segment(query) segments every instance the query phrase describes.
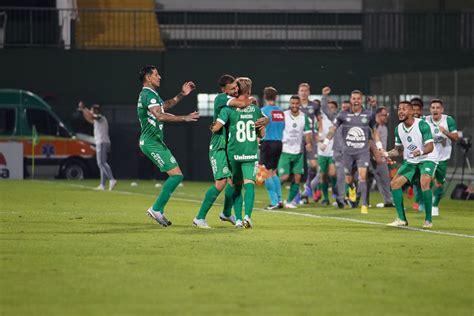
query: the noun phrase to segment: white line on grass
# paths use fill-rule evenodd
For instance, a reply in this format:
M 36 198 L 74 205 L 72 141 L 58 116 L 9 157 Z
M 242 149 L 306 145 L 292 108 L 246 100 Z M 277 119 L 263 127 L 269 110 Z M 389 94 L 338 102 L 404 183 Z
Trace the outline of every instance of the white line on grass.
M 291 211 L 283 211 L 267 210 L 260 208 L 253 208 L 256 210 L 268 213 L 282 214 L 299 216 L 312 218 L 325 219 L 330 219 L 349 222 L 372 225 L 386 226 L 386 224 L 378 222 L 341 217 L 321 215 L 312 214 L 295 212 Z M 449 232 L 434 230 L 430 230 L 406 226 L 404 227 L 396 227 L 396 228 L 419 232 L 450 236 L 457 237 L 470 238 L 474 238 L 474 235 L 464 234 Z M 60 182 L 49 181 L 43 180 L 34 180 L 34 181 L 50 183 L 51 184 L 58 184 L 85 189 L 94 190 L 94 188 L 90 186 Z M 156 195 L 128 191 L 114 190 L 113 193 L 128 195 L 149 196 L 154 196 Z M 199 200 L 176 197 L 173 197 L 173 199 L 178 200 L 189 202 L 195 202 L 199 203 L 203 201 Z M 220 203 L 214 203 L 218 205 Z

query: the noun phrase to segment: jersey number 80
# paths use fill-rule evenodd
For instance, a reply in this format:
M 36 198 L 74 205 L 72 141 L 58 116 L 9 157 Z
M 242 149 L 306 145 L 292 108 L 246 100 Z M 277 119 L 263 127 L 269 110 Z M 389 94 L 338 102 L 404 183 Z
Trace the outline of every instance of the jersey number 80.
M 256 140 L 255 123 L 252 121 L 248 121 L 246 122 L 242 121 L 238 121 L 236 125 L 237 130 L 236 133 L 236 138 L 238 142 L 244 142 L 249 141 L 247 142 L 252 142 Z

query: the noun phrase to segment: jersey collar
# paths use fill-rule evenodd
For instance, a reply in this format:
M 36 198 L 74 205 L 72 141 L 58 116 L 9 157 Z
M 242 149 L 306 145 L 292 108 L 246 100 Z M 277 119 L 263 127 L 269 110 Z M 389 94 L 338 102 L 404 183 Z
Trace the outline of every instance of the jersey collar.
M 148 87 L 143 87 L 142 90 L 145 89 L 147 89 L 151 91 L 158 96 L 158 93 L 154 90 Z

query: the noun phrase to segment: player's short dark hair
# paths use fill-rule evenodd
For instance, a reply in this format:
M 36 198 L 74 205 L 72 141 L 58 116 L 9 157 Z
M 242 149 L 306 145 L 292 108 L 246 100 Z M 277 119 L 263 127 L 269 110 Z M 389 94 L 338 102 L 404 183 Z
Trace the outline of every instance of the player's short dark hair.
M 155 66 L 151 65 L 146 65 L 140 70 L 139 75 L 139 79 L 141 83 L 144 83 L 146 75 L 150 75 L 152 74 L 154 69 L 158 69 Z
M 440 99 L 434 99 L 430 101 L 430 106 L 434 103 L 440 103 L 443 108 L 444 106 L 444 104 L 442 100 Z
M 421 98 L 415 97 L 410 100 L 410 102 L 412 105 L 419 106 L 421 108 L 423 108 L 423 102 Z
M 271 101 L 275 101 L 278 94 L 278 91 L 273 87 L 265 87 L 263 93 L 265 101 L 266 100 Z
M 356 90 L 351 91 L 351 95 L 354 94 L 358 94 L 362 96 L 364 95 L 361 91 L 356 89 Z
M 228 84 L 234 83 L 235 79 L 233 76 L 227 74 L 223 74 L 218 80 L 218 81 L 219 88 L 223 88 Z
M 346 103 L 350 104 L 351 103 L 350 100 L 345 100 L 343 101 L 342 102 L 342 103 Z
M 379 114 L 384 110 L 388 111 L 388 110 L 385 106 L 381 106 L 377 108 L 375 114 Z
M 399 106 L 403 104 L 406 105 L 411 106 L 409 107 L 413 107 L 413 104 L 411 102 L 407 101 L 403 100 L 405 101 L 400 101 L 399 104 Z
M 338 107 L 338 105 L 336 101 L 331 100 L 331 101 L 328 102 L 328 104 L 334 104 L 337 109 Z
M 301 101 L 300 97 L 297 95 L 293 95 L 290 97 L 290 101 L 292 99 L 296 99 L 300 101 Z

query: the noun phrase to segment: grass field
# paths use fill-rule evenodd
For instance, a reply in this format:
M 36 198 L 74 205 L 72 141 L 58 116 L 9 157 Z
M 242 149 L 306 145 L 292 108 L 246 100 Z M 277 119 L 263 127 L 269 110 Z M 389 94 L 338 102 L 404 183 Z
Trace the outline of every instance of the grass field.
M 0 185 L 0 315 L 44 315 L 197 314 L 308 315 L 312 314 L 389 315 L 474 315 L 474 203 L 444 200 L 441 205 L 441 217 L 435 218 L 433 232 L 392 228 L 381 225 L 395 219 L 395 209 L 370 209 L 369 215 L 361 215 L 355 210 L 306 206 L 290 211 L 262 212 L 267 198 L 262 186 L 258 188 L 253 230 L 239 230 L 217 220 L 221 205 L 216 205 L 209 213 L 208 220 L 211 230 L 198 230 L 190 225 L 209 183 L 187 183 L 177 191 L 168 206 L 167 213 L 173 222 L 173 227 L 161 228 L 144 215 L 159 191 L 152 182 L 141 181 L 137 187 L 130 187 L 130 181 L 121 181 L 115 192 L 97 192 L 91 190 L 97 181 L 68 182 L 56 181 L 2 181 Z M 408 210 L 410 227 L 421 228 L 423 215 Z M 380 201 L 375 193 L 371 198 L 373 204 Z

